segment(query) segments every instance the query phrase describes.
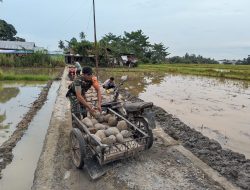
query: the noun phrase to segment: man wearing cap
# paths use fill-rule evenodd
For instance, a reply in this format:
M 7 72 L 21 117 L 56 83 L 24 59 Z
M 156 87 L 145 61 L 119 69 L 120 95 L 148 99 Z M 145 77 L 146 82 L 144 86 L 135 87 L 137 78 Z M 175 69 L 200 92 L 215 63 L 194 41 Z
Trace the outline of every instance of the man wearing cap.
M 82 70 L 82 74 L 77 77 L 72 83 L 69 87 L 69 90 L 66 96 L 69 97 L 71 104 L 71 108 L 72 112 L 75 112 L 78 117 L 80 116 L 79 112 L 81 112 L 84 118 L 85 117 L 87 116 L 87 110 L 93 115 L 96 111 L 90 106 L 86 100 L 85 94 L 91 87 L 92 86 L 94 87 L 97 93 L 98 102 L 97 107 L 100 112 L 101 112 L 101 93 L 100 89 L 99 84 L 96 77 L 94 75 L 93 77 L 93 72 L 91 68 L 89 67 L 84 67 Z

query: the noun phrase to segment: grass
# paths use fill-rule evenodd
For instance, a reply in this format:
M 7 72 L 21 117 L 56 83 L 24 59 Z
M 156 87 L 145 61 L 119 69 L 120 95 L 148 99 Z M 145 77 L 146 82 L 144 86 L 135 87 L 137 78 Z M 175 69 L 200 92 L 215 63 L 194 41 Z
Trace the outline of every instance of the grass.
M 64 56 L 51 56 L 47 54 L 45 54 L 41 52 L 37 52 L 33 54 L 28 54 L 23 56 L 19 56 L 12 54 L 0 54 L 0 66 L 3 67 L 49 67 L 53 68 L 56 67 L 64 67 L 65 65 L 64 60 Z
M 52 77 L 47 75 L 38 75 L 26 74 L 22 74 L 6 73 L 7 74 L 3 73 L 0 69 L 0 81 L 7 80 L 14 81 L 12 80 L 22 81 L 20 80 L 25 81 L 47 81 L 52 79 Z
M 54 79 L 61 71 L 61 69 L 51 69 L 53 70 L 45 68 L 44 69 L 38 68 L 33 68 L 35 69 L 29 68 L 20 68 L 22 69 L 16 68 L 0 68 L 0 81 L 41 81 L 46 81 Z
M 120 72 L 156 72 L 173 73 L 186 74 L 203 76 L 207 76 L 225 78 L 234 79 L 245 80 L 250 81 L 250 65 L 229 65 L 209 64 L 141 64 L 136 68 L 131 68 L 127 69 L 115 68 L 115 71 Z
M 2 123 L 6 118 L 6 114 L 5 112 L 2 116 L 0 113 L 0 123 Z
M 52 77 L 51 76 L 41 75 L 27 75 L 29 74 L 22 75 L 6 74 L 2 74 L 2 76 L 0 76 L 0 80 L 10 80 L 25 81 L 47 81 L 52 79 Z

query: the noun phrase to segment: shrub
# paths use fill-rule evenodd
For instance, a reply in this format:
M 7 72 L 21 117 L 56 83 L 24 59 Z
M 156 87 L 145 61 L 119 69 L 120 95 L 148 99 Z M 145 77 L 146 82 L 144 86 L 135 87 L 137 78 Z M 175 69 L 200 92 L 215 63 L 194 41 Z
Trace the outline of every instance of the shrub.
M 64 57 L 62 56 L 55 56 L 53 57 L 47 54 L 41 53 L 43 52 L 37 52 L 33 54 L 29 54 L 21 56 L 10 54 L 12 55 L 4 54 L 0 54 L 0 66 L 7 67 L 60 67 L 64 66 Z

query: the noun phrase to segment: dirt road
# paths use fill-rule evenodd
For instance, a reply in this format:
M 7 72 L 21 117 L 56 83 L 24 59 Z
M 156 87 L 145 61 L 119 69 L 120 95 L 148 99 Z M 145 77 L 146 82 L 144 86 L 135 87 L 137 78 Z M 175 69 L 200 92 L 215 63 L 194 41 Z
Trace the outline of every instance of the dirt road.
M 34 183 L 32 189 L 54 189 L 52 190 L 67 189 L 75 190 L 82 189 L 238 189 L 222 177 L 217 177 L 221 180 L 216 180 L 217 173 L 207 166 L 202 165 L 198 166 L 196 162 L 202 162 L 193 155 L 190 157 L 183 153 L 183 147 L 171 141 L 167 142 L 163 137 L 165 134 L 162 130 L 155 134 L 156 139 L 152 148 L 130 159 L 124 160 L 115 164 L 112 169 L 108 171 L 106 175 L 97 180 L 92 181 L 85 170 L 77 170 L 71 162 L 69 142 L 69 133 L 71 129 L 71 122 L 69 102 L 66 100 L 65 95 L 67 90 L 68 82 L 66 78 L 67 71 L 65 70 L 59 93 L 43 148 L 35 174 Z M 211 169 L 210 173 L 204 172 Z M 197 160 L 195 161 L 192 159 L 194 156 Z

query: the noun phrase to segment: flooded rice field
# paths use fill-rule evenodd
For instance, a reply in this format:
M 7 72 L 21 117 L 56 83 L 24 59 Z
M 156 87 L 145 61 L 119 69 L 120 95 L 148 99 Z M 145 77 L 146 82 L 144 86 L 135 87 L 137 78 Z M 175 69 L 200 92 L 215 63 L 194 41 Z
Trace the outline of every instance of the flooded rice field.
M 43 143 L 50 120 L 54 105 L 57 95 L 58 87 L 59 89 L 60 82 L 53 82 L 48 95 L 48 99 L 45 103 L 42 108 L 37 114 L 31 122 L 28 129 L 23 137 L 21 141 L 19 141 L 13 152 L 14 156 L 12 163 L 7 166 L 3 171 L 3 177 L 0 181 L 0 189 L 10 190 L 14 189 L 18 189 L 23 190 L 31 188 L 33 181 L 34 174 L 36 167 L 43 145 Z M 29 94 L 25 94 L 27 91 L 19 87 L 20 91 L 28 97 L 35 97 L 40 88 L 41 87 L 36 85 L 28 88 L 33 88 L 29 92 Z M 31 91 L 34 91 L 35 95 L 31 94 Z M 18 100 L 14 97 L 13 102 Z M 31 98 L 28 103 L 31 102 L 32 104 Z M 26 110 L 22 110 L 19 112 L 23 112 Z M 9 116 L 6 113 L 6 118 Z M 23 104 L 25 102 L 19 102 Z M 15 111 L 10 111 L 11 113 Z
M 152 73 L 137 73 L 128 72 L 126 73 L 113 73 L 118 83 L 119 76 L 128 75 L 129 77 L 126 86 L 132 93 L 145 101 L 152 101 L 156 105 L 161 107 L 171 114 L 179 118 L 188 125 L 203 133 L 205 135 L 218 141 L 224 148 L 228 148 L 240 153 L 245 154 L 247 158 L 250 158 L 250 83 L 248 82 L 224 79 L 212 78 L 195 76 Z M 108 73 L 102 73 L 101 80 L 103 81 L 111 75 Z
M 62 68 L 14 68 L 16 69 L 10 68 L 2 68 L 2 71 L 3 69 L 6 73 L 21 74 L 26 74 L 43 75 L 48 75 L 52 77 L 55 77 L 61 72 Z
M 37 98 L 42 89 L 46 84 L 46 82 L 14 82 L 0 81 L 0 145 L 6 140 L 7 140 L 12 133 L 15 129 L 16 125 L 21 121 L 24 114 L 28 111 L 30 106 Z

